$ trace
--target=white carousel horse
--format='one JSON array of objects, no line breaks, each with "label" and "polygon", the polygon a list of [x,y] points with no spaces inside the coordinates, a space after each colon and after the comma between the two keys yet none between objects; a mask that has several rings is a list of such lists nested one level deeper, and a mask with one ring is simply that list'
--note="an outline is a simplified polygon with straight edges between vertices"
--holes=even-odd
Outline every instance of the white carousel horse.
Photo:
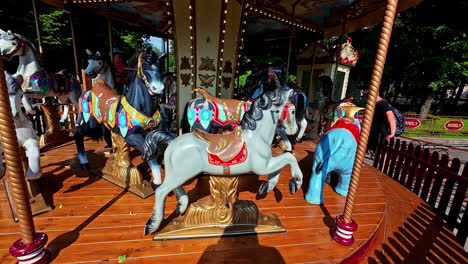
[{"label": "white carousel horse", "polygon": [[6,32],[0,29],[0,58],[8,60],[15,56],[19,56],[19,64],[16,72],[13,77],[20,75],[24,77],[21,87],[28,97],[41,99],[45,97],[57,97],[60,104],[65,104],[63,113],[60,120],[60,124],[64,124],[68,117],[69,105],[69,100],[77,109],[78,105],[78,100],[81,94],[82,89],[80,84],[76,78],[69,74],[48,74],[43,68],[39,58],[39,54],[31,42],[19,34],[13,33],[9,30]]},{"label": "white carousel horse", "polygon": [[290,192],[294,193],[301,187],[303,176],[297,161],[293,155],[289,152],[273,157],[271,149],[271,145],[275,134],[275,128],[280,125],[290,135],[295,134],[298,129],[295,116],[295,106],[291,103],[293,90],[283,89],[278,89],[274,91],[268,91],[254,101],[249,111],[245,114],[241,124],[232,133],[220,135],[206,133],[200,130],[194,132],[181,135],[170,142],[164,154],[165,176],[163,183],[155,191],[155,204],[152,214],[145,227],[145,234],[154,233],[160,225],[164,214],[165,200],[170,191],[174,191],[179,200],[178,211],[182,213],[188,208],[188,197],[181,185],[188,180],[204,172],[209,175],[244,175],[252,172],[258,175],[268,175],[268,182],[261,185],[259,193],[270,192],[278,181],[281,168],[290,164],[292,178],[289,183]]},{"label": "white carousel horse", "polygon": [[85,70],[85,75],[92,77],[92,83],[93,87],[97,78],[101,78],[107,85],[113,89],[115,89],[115,82],[110,63],[102,57],[99,51],[95,53],[86,48],[86,53],[88,57],[88,65]]},{"label": "white carousel horse", "polygon": [[[6,72],[5,73],[8,88],[9,98],[12,110],[12,113],[18,139],[19,145],[25,149],[25,152],[28,159],[28,168],[26,174],[27,179],[32,180],[39,179],[42,175],[40,164],[40,153],[37,135],[31,123],[23,113],[21,107],[22,102],[26,111],[34,116],[35,112],[20,87],[20,84],[22,80],[21,75],[16,79]],[[3,162],[0,162],[0,172],[4,172]],[[0,152],[2,152],[0,144]]]}]

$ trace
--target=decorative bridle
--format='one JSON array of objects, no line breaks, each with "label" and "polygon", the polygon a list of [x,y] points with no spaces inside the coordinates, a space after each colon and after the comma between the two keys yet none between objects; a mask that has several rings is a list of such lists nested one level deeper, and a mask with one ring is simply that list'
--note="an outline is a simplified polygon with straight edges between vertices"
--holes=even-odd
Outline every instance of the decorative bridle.
[{"label": "decorative bridle", "polygon": [[[6,32],[1,34],[0,35],[0,39],[11,40],[11,41],[16,40],[17,40],[18,43],[17,44],[13,51],[10,52],[10,54],[12,54],[16,52],[20,49],[26,46],[26,41],[23,40],[17,36],[13,34],[9,34]],[[7,58],[9,57],[3,56],[1,57],[3,58]]]},{"label": "decorative bridle", "polygon": [[141,79],[142,79],[148,91],[151,95],[153,95],[155,94],[151,91],[150,86],[147,79],[146,75],[144,74],[143,65],[143,53],[140,53],[137,59],[137,76]]},{"label": "decorative bridle", "polygon": [[98,75],[105,67],[107,63],[101,56],[98,56],[94,54],[92,55],[88,55],[88,60],[97,60],[95,61],[99,60],[103,61],[102,65],[101,66],[97,72]]}]

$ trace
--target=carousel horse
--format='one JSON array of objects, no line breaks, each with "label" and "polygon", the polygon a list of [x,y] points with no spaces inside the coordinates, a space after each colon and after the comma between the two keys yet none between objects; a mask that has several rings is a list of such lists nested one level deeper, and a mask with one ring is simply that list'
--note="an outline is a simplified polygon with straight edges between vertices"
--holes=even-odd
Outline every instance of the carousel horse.
[{"label": "carousel horse", "polygon": [[[113,90],[101,79],[96,79],[96,84],[91,91],[87,91],[80,97],[79,110],[76,124],[75,137],[81,168],[88,169],[88,162],[84,146],[84,136],[88,135],[95,139],[102,137],[102,132],[101,125],[122,136],[128,144],[144,154],[144,149],[145,137],[149,131],[157,128],[161,121],[161,116],[156,98],[155,97],[162,94],[164,87],[162,81],[162,72],[165,54],[158,57],[149,46],[148,48],[136,53],[129,62],[132,67],[136,66],[136,70],[129,73],[123,94],[119,95]],[[161,176],[158,164],[156,159],[148,159],[148,163],[151,169],[155,184],[161,184]]]},{"label": "carousel horse", "polygon": [[85,70],[86,75],[92,78],[93,86],[97,78],[101,78],[107,85],[113,89],[115,89],[115,85],[114,76],[112,70],[112,65],[101,55],[99,51],[94,53],[86,48],[86,53],[88,57],[88,64]]},{"label": "carousel horse", "polygon": [[223,99],[213,96],[207,91],[201,88],[197,88],[193,90],[199,93],[204,97],[190,100],[186,105],[184,112],[182,123],[182,130],[184,134],[195,130],[196,129],[200,129],[206,132],[212,132],[213,128],[219,128],[231,130],[239,125],[244,115],[250,107],[251,101],[243,101],[232,99]]},{"label": "carousel horse", "polygon": [[82,90],[81,86],[77,79],[71,75],[62,73],[58,74],[50,74],[45,71],[42,66],[39,58],[39,54],[31,42],[22,36],[9,30],[6,32],[0,29],[0,57],[9,60],[15,56],[19,56],[19,64],[16,72],[13,77],[20,75],[24,77],[21,87],[25,93],[30,98],[34,98],[41,99],[45,97],[57,97],[60,104],[64,104],[64,110],[60,120],[60,124],[64,125],[68,117],[69,101],[78,109],[78,100],[81,94]]},{"label": "carousel horse", "polygon": [[[42,176],[42,172],[40,164],[40,153],[38,139],[35,131],[31,123],[21,110],[21,103],[27,112],[34,116],[35,112],[30,104],[28,99],[24,95],[20,85],[22,80],[20,74],[16,79],[6,72],[5,72],[11,109],[19,145],[24,148],[28,161],[28,167],[26,173],[26,178],[29,180],[37,180]],[[0,162],[0,171],[2,172],[5,170],[2,162]],[[2,152],[0,144],[0,153]]]},{"label": "carousel horse", "polygon": [[290,153],[284,153],[278,156],[272,157],[271,147],[276,127],[281,125],[290,136],[298,131],[295,116],[295,108],[291,101],[293,96],[292,90],[284,89],[266,92],[254,101],[250,109],[245,115],[241,124],[234,129],[231,133],[222,135],[206,133],[200,130],[182,135],[174,139],[168,146],[164,154],[165,170],[165,178],[163,182],[155,192],[155,204],[152,214],[145,227],[145,234],[154,233],[160,225],[164,214],[166,196],[173,190],[178,198],[178,212],[183,213],[187,209],[189,200],[181,185],[203,172],[209,175],[241,175],[253,172],[258,175],[269,175],[267,183],[261,185],[259,192],[268,192],[272,190],[278,181],[280,170],[286,165],[290,165],[292,178],[289,183],[290,192],[295,193],[300,187],[302,183],[302,173],[294,156]]},{"label": "carousel horse", "polygon": [[[270,91],[286,87],[286,83],[284,80],[284,71],[283,67],[270,67],[256,72],[249,76],[252,78],[248,80],[246,86],[247,96],[252,99],[245,101],[230,99],[221,99],[211,95],[208,91],[198,88],[193,90],[202,94],[204,98],[199,98],[191,100],[187,103],[184,112],[182,123],[183,133],[187,133],[196,129],[200,129],[206,132],[212,132],[213,128],[219,128],[232,130],[240,123],[245,113],[249,110],[253,99],[258,98],[257,94],[261,92]],[[305,118],[305,107],[307,104],[307,97],[303,92],[298,89],[294,89],[294,98],[293,102],[296,108],[296,118],[301,128],[295,140],[300,141],[307,126],[307,122]],[[286,147],[286,151],[292,152],[292,145],[283,130],[277,129],[276,133],[285,143]],[[257,89],[253,88],[255,85]]]},{"label": "carousel horse", "polygon": [[336,181],[335,192],[346,197],[348,190],[358,142],[360,135],[360,121],[355,117],[356,113],[364,108],[352,106],[344,106],[343,108],[346,112],[346,116],[338,120],[320,139],[316,147],[309,186],[305,199],[312,204],[319,204],[323,203],[323,187],[328,174],[332,172],[340,176]]},{"label": "carousel horse", "polygon": [[[253,73],[247,79],[246,85],[243,89],[245,95],[250,99],[254,99],[266,91],[272,91],[280,87],[287,88],[285,69],[287,65],[282,65],[277,67],[268,67]],[[306,115],[307,95],[299,89],[293,87],[294,93],[294,103],[296,107],[296,121],[300,127],[299,133],[296,137],[296,142],[299,142],[303,137],[307,124]],[[276,132],[278,137],[282,139],[286,146],[286,151],[292,152],[292,145],[288,137],[282,130],[278,129]]]}]

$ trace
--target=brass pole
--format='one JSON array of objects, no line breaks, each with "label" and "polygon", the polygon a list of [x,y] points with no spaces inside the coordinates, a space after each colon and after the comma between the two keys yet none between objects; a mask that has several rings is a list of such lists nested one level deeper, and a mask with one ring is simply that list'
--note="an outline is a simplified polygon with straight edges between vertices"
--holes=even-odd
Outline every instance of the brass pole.
[{"label": "brass pole", "polygon": [[75,69],[76,75],[77,78],[80,79],[80,73],[78,59],[77,49],[76,38],[74,22],[74,11],[73,7],[70,7],[70,24],[72,39],[72,43],[74,58]]},{"label": "brass pole", "polygon": [[[315,55],[318,43],[314,42],[313,53],[313,58],[311,68],[311,72],[309,86],[309,90],[307,95],[308,97],[313,99],[314,101],[316,98],[316,91],[315,94],[312,90],[312,85],[314,82],[314,72],[316,56]],[[311,92],[314,95],[312,96],[311,97]]]},{"label": "brass pole", "polygon": [[373,69],[372,77],[369,89],[368,98],[366,103],[360,139],[358,144],[356,156],[352,173],[352,176],[344,211],[344,220],[346,223],[350,223],[355,198],[359,180],[360,172],[366,151],[371,125],[381,81],[388,48],[397,7],[398,0],[387,0],[387,2],[383,25],[381,31],[378,47]]},{"label": "brass pole", "polygon": [[39,16],[37,9],[37,0],[32,0],[33,11],[35,20],[36,31],[38,40],[38,49],[40,54],[43,54],[42,41],[41,31],[40,26],[41,26]]},{"label": "brass pole", "polygon": [[112,31],[112,19],[110,15],[107,17],[108,23],[108,34],[109,40],[110,56],[110,60],[113,65],[113,48]]},{"label": "brass pole", "polygon": [[0,59],[0,135],[2,139],[1,145],[2,143],[7,171],[10,178],[13,200],[15,204],[17,212],[17,217],[19,221],[20,235],[21,233],[23,244],[31,244],[34,240],[35,229],[28,197],[22,163],[18,157],[21,157],[20,150],[13,119],[11,112],[11,109],[4,71],[3,63]]},{"label": "brass pole", "polygon": [[[289,43],[288,50],[287,66],[286,73],[286,81],[288,81],[289,72],[290,64],[291,51],[292,47],[293,30],[293,26],[291,24],[290,29]],[[291,21],[293,21],[295,17],[295,9],[296,5],[302,0],[297,0],[296,2],[292,4],[292,10]]]},{"label": "brass pole", "polygon": [[347,11],[345,11],[344,17],[342,23],[342,29],[340,37],[340,43],[339,41],[337,52],[335,57],[336,63],[335,61],[335,66],[333,78],[333,88],[329,99],[331,100],[333,96],[333,93],[336,88],[336,81],[339,64],[339,60],[341,53],[341,48],[344,40],[344,36],[346,27],[347,19]]}]

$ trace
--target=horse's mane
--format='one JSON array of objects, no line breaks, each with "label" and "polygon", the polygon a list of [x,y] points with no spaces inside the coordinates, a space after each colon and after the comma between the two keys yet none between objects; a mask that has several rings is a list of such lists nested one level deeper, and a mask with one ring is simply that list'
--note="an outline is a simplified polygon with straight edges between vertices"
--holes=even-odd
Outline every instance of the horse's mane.
[{"label": "horse's mane", "polygon": [[[285,64],[280,64],[282,65],[270,66],[270,65],[259,69],[255,71],[247,77],[247,82],[243,88],[243,92],[247,97],[252,98],[256,91],[262,87],[266,91],[273,91],[281,87],[286,87],[287,85],[286,83]],[[270,76],[270,69],[274,75],[275,76]],[[266,81],[270,80],[270,82]]]},{"label": "horse's mane", "polygon": [[42,60],[38,51],[32,43],[27,39],[21,35],[17,33],[13,33],[14,36],[21,40],[25,42],[27,46],[31,49],[35,58],[38,62],[41,67],[44,68],[44,66],[42,62]]},{"label": "horse's mane", "polygon": [[6,71],[4,73],[5,75],[8,91],[9,94],[12,95],[17,93],[17,92],[20,88],[20,86],[16,79],[10,74]]},{"label": "horse's mane", "polygon": [[124,93],[127,92],[128,89],[127,84],[132,82],[136,76],[137,74],[137,73],[136,69],[138,60],[138,55],[144,51],[139,51],[135,53],[134,54],[128,61],[128,67],[132,69],[133,70],[128,71],[127,78],[127,80],[124,86]]},{"label": "horse's mane", "polygon": [[263,112],[261,111],[271,108],[272,105],[279,106],[284,103],[283,96],[284,93],[291,90],[287,89],[280,88],[273,91],[268,91],[264,93],[253,102],[251,106],[249,111],[245,114],[242,120],[241,125],[243,129],[256,130],[256,121],[263,119]]}]

